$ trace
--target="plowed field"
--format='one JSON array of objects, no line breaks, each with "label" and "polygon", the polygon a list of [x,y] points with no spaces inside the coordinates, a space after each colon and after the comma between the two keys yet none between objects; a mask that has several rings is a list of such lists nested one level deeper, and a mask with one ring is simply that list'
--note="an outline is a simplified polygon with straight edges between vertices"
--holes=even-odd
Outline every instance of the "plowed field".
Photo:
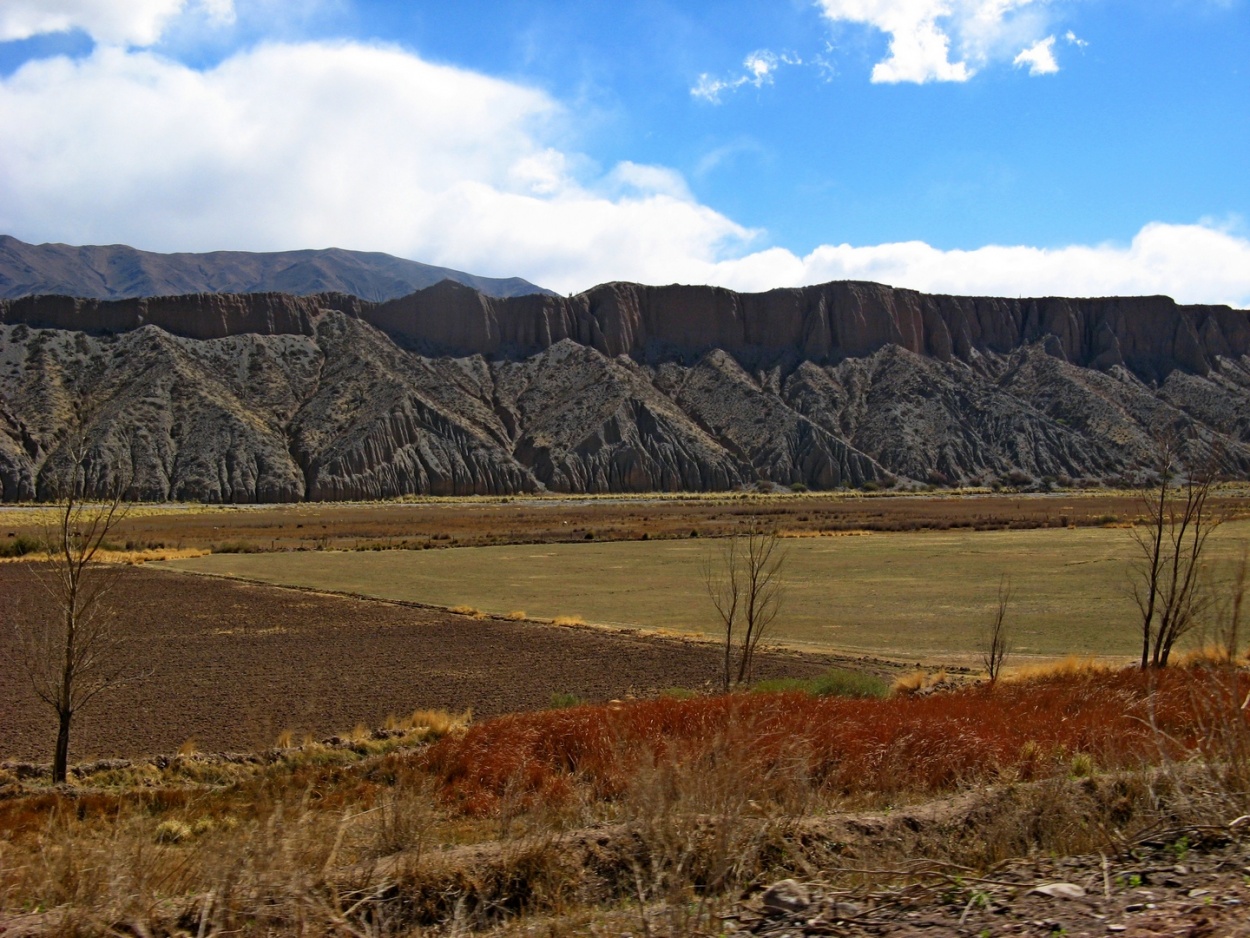
[{"label": "plowed field", "polygon": [[[70,760],[171,752],[192,738],[202,751],[237,751],[269,746],[284,729],[319,737],[348,731],[359,722],[371,727],[418,708],[472,709],[477,717],[549,706],[554,692],[595,700],[654,693],[671,686],[698,687],[716,679],[719,653],[715,646],[661,637],[493,618],[475,619],[432,609],[139,568],[128,568],[110,597],[114,608],[123,612],[135,680],[100,697],[74,720]],[[27,563],[4,563],[0,573],[0,760],[49,760],[56,727],[50,710],[33,696],[15,657],[11,623],[47,602]],[[830,666],[831,657],[775,653],[760,660],[759,676],[812,676]]]}]

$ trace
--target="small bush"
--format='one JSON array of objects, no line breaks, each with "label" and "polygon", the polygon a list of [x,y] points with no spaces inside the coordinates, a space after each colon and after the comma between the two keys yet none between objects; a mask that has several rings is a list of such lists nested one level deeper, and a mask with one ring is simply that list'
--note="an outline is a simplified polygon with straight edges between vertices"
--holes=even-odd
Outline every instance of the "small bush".
[{"label": "small bush", "polygon": [[465,731],[472,721],[472,710],[467,710],[459,714],[452,714],[445,710],[436,710],[420,709],[413,712],[406,723],[410,729],[423,731],[425,738],[434,740]]},{"label": "small bush", "polygon": [[228,554],[246,554],[259,552],[259,550],[255,545],[241,541],[233,541],[211,545],[211,553]]},{"label": "small bush", "polygon": [[161,822],[156,826],[154,834],[157,843],[168,843],[175,844],[184,842],[193,838],[194,832],[190,826],[184,822],[170,819]]},{"label": "small bush", "polygon": [[815,678],[805,679],[789,678],[764,681],[754,685],[753,690],[760,693],[799,692],[815,697],[883,698],[887,696],[890,688],[884,680],[872,674],[839,668],[832,668]]},{"label": "small bush", "polygon": [[521,621],[527,618],[526,612],[522,610],[515,610],[508,613],[505,618],[512,621]]},{"label": "small bush", "polygon": [[660,696],[680,700],[688,700],[696,698],[700,696],[699,692],[690,688],[678,687],[672,687],[661,690]]},{"label": "small bush", "polygon": [[579,706],[584,702],[581,698],[575,694],[564,692],[554,692],[551,697],[551,709],[565,709]]},{"label": "small bush", "polygon": [[905,696],[923,693],[931,690],[938,685],[946,683],[948,677],[946,671],[930,672],[920,669],[895,679],[891,686],[890,693]]},{"label": "small bush", "polygon": [[0,557],[9,558],[22,557],[42,550],[41,542],[24,534],[19,534],[4,543],[0,543]]}]

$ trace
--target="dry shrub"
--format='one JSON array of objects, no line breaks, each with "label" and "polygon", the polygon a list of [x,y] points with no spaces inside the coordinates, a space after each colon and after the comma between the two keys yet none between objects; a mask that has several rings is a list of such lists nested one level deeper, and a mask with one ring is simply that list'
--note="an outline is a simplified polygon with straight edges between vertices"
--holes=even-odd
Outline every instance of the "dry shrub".
[{"label": "dry shrub", "polygon": [[887,700],[813,699],[803,694],[738,695],[682,700],[668,698],[503,717],[471,728],[461,737],[445,739],[417,758],[439,779],[443,797],[465,814],[491,814],[504,796],[531,805],[560,803],[575,794],[596,800],[620,798],[638,773],[666,760],[693,767],[719,748],[732,753],[741,772],[764,780],[777,778],[781,765],[815,791],[836,796],[922,794],[1001,780],[1029,780],[1070,773],[1075,755],[1083,754],[1101,769],[1131,768],[1158,760],[1161,749],[1175,757],[1198,753],[1206,729],[1197,721],[1192,704],[1193,690],[1210,682],[1207,671],[1175,669],[1148,674],[1135,670],[1075,673],[1000,685],[990,697],[983,688]]},{"label": "dry shrub", "polygon": [[475,607],[468,605],[457,605],[449,609],[449,612],[459,615],[467,616],[479,619],[484,617],[483,613]]},{"label": "dry shrub", "polygon": [[919,669],[896,678],[890,688],[890,693],[897,695],[912,695],[926,692],[945,684],[950,680],[945,669],[934,672]]},{"label": "dry shrub", "polygon": [[[1176,752],[1174,746],[1163,762],[1184,809],[1208,818],[1227,822],[1250,811],[1250,727],[1247,710],[1250,705],[1250,675],[1235,666],[1217,661],[1192,666],[1189,672],[1204,676],[1187,689],[1186,702],[1197,730],[1196,746]],[[1170,727],[1158,726],[1160,735],[1171,739]]]},{"label": "dry shrub", "polygon": [[522,610],[515,610],[507,613],[505,617],[507,620],[516,621],[526,620],[527,614]]},{"label": "dry shrub", "polygon": [[558,626],[583,626],[587,624],[581,616],[559,616],[552,619],[552,624]]},{"label": "dry shrub", "polygon": [[1227,645],[1218,643],[1207,643],[1202,646],[1179,654],[1174,654],[1171,660],[1174,665],[1181,667],[1222,667],[1237,664]]},{"label": "dry shrub", "polygon": [[408,718],[404,728],[422,733],[424,738],[435,740],[452,734],[464,732],[472,722],[472,710],[468,709],[458,714],[453,714],[448,711],[439,709],[416,709]]},{"label": "dry shrub", "polygon": [[1057,677],[1068,677],[1092,674],[1109,674],[1119,670],[1117,666],[1093,657],[1070,655],[1058,660],[1015,666],[1004,670],[1003,679],[1009,681],[1037,681]]}]

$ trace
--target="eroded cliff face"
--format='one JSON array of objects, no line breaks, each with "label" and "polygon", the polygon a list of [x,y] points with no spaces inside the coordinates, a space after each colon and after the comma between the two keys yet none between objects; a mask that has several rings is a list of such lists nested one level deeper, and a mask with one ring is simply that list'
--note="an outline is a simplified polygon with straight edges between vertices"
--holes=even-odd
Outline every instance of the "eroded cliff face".
[{"label": "eroded cliff face", "polygon": [[751,364],[790,359],[831,362],[864,357],[890,345],[942,361],[973,361],[986,353],[1003,354],[1050,337],[1050,351],[1070,363],[1103,370],[1123,364],[1140,377],[1161,380],[1175,368],[1206,375],[1216,357],[1234,358],[1250,354],[1250,314],[1221,306],[1182,306],[1165,297],[1089,299],[1014,299],[936,296],[869,283],[845,282],[743,295],[719,288],[679,286],[654,287],[620,283],[606,284],[574,297],[530,296],[498,301],[449,282],[411,296],[361,310],[358,315],[402,341],[443,354],[527,355],[569,339],[610,356],[626,355],[642,360],[689,357],[717,348]]},{"label": "eroded cliff face", "polygon": [[44,296],[0,303],[0,498],[11,501],[45,495],[73,412],[85,401],[93,408],[91,478],[101,490],[128,478],[133,497],[234,502],[377,498],[408,494],[720,490],[764,480],[826,488],[888,480],[986,481],[1015,470],[1040,478],[1107,479],[1148,464],[1159,427],[1190,428],[1231,472],[1250,472],[1250,314],[1225,307],[1182,307],[1165,298],[1017,300],[931,296],[855,282],[745,296],[720,289],[609,284],[575,297],[529,296],[500,301],[447,282],[400,300],[374,305],[347,296],[209,295],[103,302]]}]

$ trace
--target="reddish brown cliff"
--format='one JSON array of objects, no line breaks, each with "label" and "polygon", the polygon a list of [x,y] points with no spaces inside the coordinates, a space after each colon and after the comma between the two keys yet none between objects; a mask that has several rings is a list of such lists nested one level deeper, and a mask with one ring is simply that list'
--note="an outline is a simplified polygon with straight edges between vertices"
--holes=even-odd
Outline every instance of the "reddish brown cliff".
[{"label": "reddish brown cliff", "polygon": [[745,295],[721,288],[608,283],[571,298],[538,294],[499,299],[450,281],[396,300],[375,304],[338,294],[297,297],[281,294],[203,294],[110,301],[40,296],[0,302],[0,321],[94,333],[122,333],[150,323],[176,335],[201,339],[243,334],[311,335],[321,310],[334,309],[367,321],[407,345],[438,354],[508,356],[533,354],[568,339],[612,357],[624,354],[644,361],[720,349],[746,362],[787,358],[828,363],[863,357],[891,344],[940,361],[970,360],[979,353],[1002,354],[1049,337],[1047,351],[1076,365],[1101,369],[1123,364],[1144,378],[1159,380],[1175,369],[1206,375],[1215,356],[1234,358],[1250,354],[1250,312],[1222,306],[1182,306],[1166,297],[1017,299],[931,295],[871,283],[843,282]]}]

